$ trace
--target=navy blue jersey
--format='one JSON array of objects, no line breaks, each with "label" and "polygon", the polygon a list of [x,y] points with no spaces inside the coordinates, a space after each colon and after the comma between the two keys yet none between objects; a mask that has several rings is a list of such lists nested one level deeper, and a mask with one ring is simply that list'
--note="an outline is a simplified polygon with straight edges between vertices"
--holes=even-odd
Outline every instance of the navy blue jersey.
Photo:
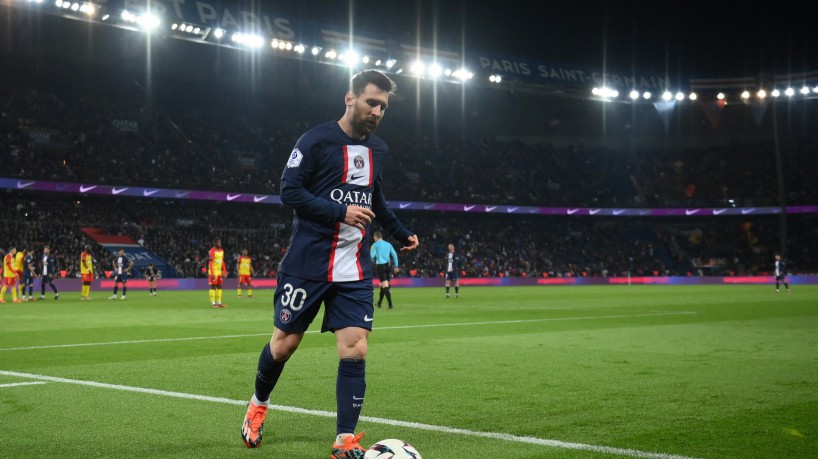
[{"label": "navy blue jersey", "polygon": [[41,274],[44,276],[54,276],[57,269],[56,260],[55,256],[51,254],[47,254],[43,253],[41,260]]},{"label": "navy blue jersey", "polygon": [[446,260],[445,264],[447,273],[453,272],[458,274],[461,268],[460,257],[457,253],[449,252],[446,255]]},{"label": "navy blue jersey", "polygon": [[31,271],[31,267],[34,263],[34,261],[33,256],[29,253],[27,253],[24,258],[23,265],[23,273],[24,277],[28,277],[32,275],[33,274]]},{"label": "navy blue jersey", "polygon": [[293,231],[287,252],[281,262],[279,271],[302,279],[344,282],[371,279],[372,275],[369,244],[364,243],[367,231],[343,223],[347,206],[352,205],[371,209],[382,227],[397,240],[408,244],[408,238],[413,234],[403,227],[388,207],[381,188],[381,172],[388,155],[388,148],[385,142],[372,134],[362,141],[348,137],[335,120],[310,129],[298,140],[282,175],[281,200],[294,209]]}]

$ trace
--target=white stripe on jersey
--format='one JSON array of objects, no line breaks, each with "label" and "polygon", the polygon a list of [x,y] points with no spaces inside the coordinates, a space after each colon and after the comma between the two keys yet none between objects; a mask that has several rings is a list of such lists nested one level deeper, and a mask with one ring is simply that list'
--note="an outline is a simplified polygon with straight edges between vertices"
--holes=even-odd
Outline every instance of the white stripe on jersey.
[{"label": "white stripe on jersey", "polygon": [[373,182],[373,168],[372,153],[369,148],[359,145],[347,145],[343,147],[344,155],[344,170],[343,183],[365,186],[371,186]]},{"label": "white stripe on jersey", "polygon": [[336,225],[330,255],[328,275],[328,281],[333,282],[356,281],[363,279],[363,273],[360,261],[360,252],[365,232],[358,228],[339,222]]}]

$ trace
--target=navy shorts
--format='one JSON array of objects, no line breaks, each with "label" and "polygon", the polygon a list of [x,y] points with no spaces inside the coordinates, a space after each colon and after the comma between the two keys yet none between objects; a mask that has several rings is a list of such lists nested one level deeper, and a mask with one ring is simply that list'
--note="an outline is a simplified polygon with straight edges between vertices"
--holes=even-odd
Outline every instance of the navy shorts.
[{"label": "navy shorts", "polygon": [[42,283],[45,284],[49,284],[53,282],[53,278],[52,275],[49,275],[45,274],[47,275],[42,275],[41,280]]},{"label": "navy shorts", "polygon": [[22,285],[25,286],[34,285],[34,277],[33,277],[30,275],[24,275],[22,281]]},{"label": "navy shorts", "polygon": [[128,278],[128,274],[126,273],[122,273],[124,274],[116,274],[115,277],[115,283],[121,282],[122,283],[127,283]]},{"label": "navy shorts", "polygon": [[456,270],[451,271],[453,272],[447,272],[446,275],[446,280],[455,281],[459,280],[458,279],[458,274]]},{"label": "navy shorts", "polygon": [[373,285],[370,279],[348,282],[332,282],[308,280],[281,273],[278,278],[278,285],[274,296],[275,308],[275,326],[288,333],[304,333],[317,315],[322,303],[324,304],[324,315],[321,332],[334,331],[349,327],[357,327],[371,330],[374,312],[373,303]]}]

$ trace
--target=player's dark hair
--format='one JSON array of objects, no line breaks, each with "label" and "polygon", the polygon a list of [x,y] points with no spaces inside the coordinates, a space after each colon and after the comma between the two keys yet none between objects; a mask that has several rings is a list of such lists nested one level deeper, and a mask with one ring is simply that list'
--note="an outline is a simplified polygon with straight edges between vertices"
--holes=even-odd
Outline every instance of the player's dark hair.
[{"label": "player's dark hair", "polygon": [[385,91],[390,95],[395,93],[397,89],[396,83],[385,74],[377,70],[371,69],[359,72],[352,77],[350,83],[350,91],[357,96],[361,94],[366,86],[371,83],[383,91]]}]

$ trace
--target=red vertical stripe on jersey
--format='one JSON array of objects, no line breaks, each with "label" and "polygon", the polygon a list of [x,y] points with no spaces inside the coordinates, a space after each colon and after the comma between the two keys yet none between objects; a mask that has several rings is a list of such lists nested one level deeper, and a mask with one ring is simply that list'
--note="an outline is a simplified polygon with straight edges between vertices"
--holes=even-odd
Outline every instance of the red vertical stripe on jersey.
[{"label": "red vertical stripe on jersey", "polygon": [[[341,222],[336,222],[330,254],[329,264],[328,269],[328,281],[333,282],[333,270],[335,261],[335,257],[338,244]],[[346,148],[344,148],[345,154],[346,158]]]},{"label": "red vertical stripe on jersey", "polygon": [[[343,174],[341,182],[342,184],[347,182],[348,178],[349,156],[348,149],[346,145],[344,145],[343,148]],[[336,235],[337,237],[337,233],[336,231]]]},{"label": "red vertical stripe on jersey", "polygon": [[374,175],[373,173],[374,167],[373,165],[372,148],[368,149],[369,159],[368,163],[369,169],[369,181],[368,186],[372,186],[374,179]]},{"label": "red vertical stripe on jersey", "polygon": [[366,230],[361,230],[362,236],[361,240],[358,244],[356,254],[356,265],[359,277],[359,280],[363,278],[363,274],[362,267],[360,261],[360,257],[361,251],[366,234]]}]

